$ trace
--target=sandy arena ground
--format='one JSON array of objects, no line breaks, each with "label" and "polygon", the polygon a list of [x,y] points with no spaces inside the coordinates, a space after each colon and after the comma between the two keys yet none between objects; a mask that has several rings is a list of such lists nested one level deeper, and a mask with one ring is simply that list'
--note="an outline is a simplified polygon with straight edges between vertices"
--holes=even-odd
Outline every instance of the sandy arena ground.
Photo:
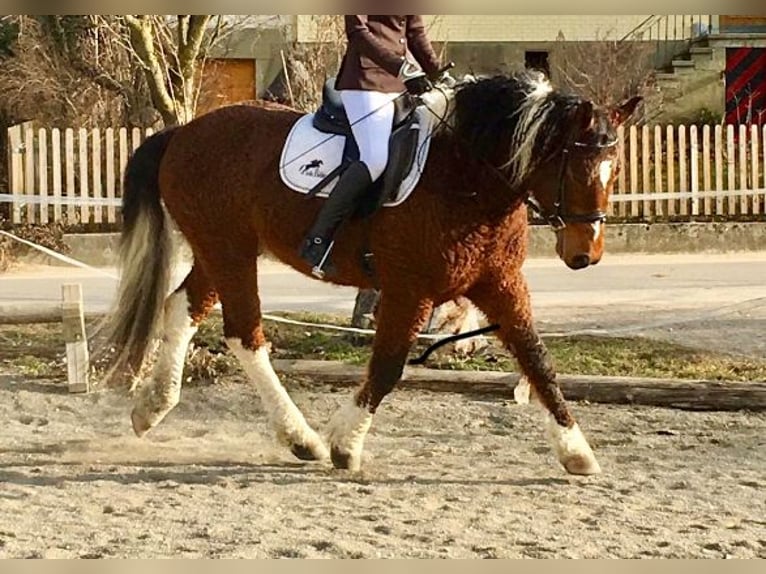
[{"label": "sandy arena ground", "polygon": [[[0,382],[0,557],[766,557],[766,414],[686,412],[653,408],[575,404],[574,410],[604,469],[602,476],[569,477],[558,464],[543,437],[540,414],[533,408],[486,397],[401,389],[384,403],[368,438],[364,471],[358,475],[332,470],[327,463],[301,463],[277,446],[269,433],[259,399],[249,385],[233,380],[213,387],[185,389],[181,405],[147,438],[136,439],[129,428],[129,403],[111,391],[69,396],[60,382],[25,381],[7,372]],[[321,428],[350,389],[290,382],[289,389],[314,426]]]}]

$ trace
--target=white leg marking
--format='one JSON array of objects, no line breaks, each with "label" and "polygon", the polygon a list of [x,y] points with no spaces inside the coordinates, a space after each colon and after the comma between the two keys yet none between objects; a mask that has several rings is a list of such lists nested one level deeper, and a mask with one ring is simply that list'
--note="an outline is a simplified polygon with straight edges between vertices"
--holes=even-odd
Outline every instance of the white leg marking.
[{"label": "white leg marking", "polygon": [[530,400],[530,386],[527,378],[522,375],[519,379],[518,383],[514,389],[514,398],[517,404],[524,405],[529,404]]},{"label": "white leg marking", "polygon": [[317,460],[323,459],[329,456],[327,449],[318,435],[307,423],[302,413],[293,402],[272,367],[266,347],[261,347],[254,351],[248,350],[243,347],[239,338],[226,338],[227,344],[242,365],[246,373],[255,384],[278,440],[288,446],[300,446],[308,448]]},{"label": "white leg marking", "polygon": [[181,380],[188,346],[197,329],[192,323],[189,313],[189,301],[185,290],[180,290],[170,295],[165,304],[162,342],[159,346],[159,352],[150,380],[139,387],[132,417],[134,431],[140,436],[159,423],[174,406],[179,402],[182,382]]},{"label": "white leg marking", "polygon": [[613,162],[612,160],[604,160],[599,165],[599,176],[603,187],[606,188],[607,185],[612,176]]},{"label": "white leg marking", "polygon": [[546,428],[548,437],[560,461],[567,471],[573,474],[595,474],[601,472],[600,467],[590,446],[576,423],[570,428],[560,426],[555,420],[552,414],[546,412]]},{"label": "white leg marking", "polygon": [[345,455],[349,455],[349,469],[356,471],[361,467],[361,457],[364,441],[372,422],[372,414],[365,408],[358,406],[354,397],[332,415],[328,428],[328,441],[333,451],[337,451]]}]

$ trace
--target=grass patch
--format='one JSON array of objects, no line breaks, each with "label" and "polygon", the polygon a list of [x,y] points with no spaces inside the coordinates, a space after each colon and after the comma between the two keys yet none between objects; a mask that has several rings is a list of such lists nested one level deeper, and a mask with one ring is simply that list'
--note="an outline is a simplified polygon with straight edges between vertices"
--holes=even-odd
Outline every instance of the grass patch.
[{"label": "grass patch", "polygon": [[[628,376],[743,381],[766,380],[766,361],[729,355],[712,350],[698,350],[667,342],[637,337],[610,337],[577,336],[573,337],[544,339],[558,372],[566,374]],[[372,337],[308,327],[266,322],[265,330],[272,347],[272,358],[334,360],[356,365],[365,364],[370,355]],[[66,377],[66,367],[63,360],[64,344],[60,323],[38,325],[0,326],[0,365],[32,378]],[[187,362],[184,377],[186,382],[213,383],[226,376],[241,374],[238,363],[226,350],[220,317],[215,315],[202,324],[194,340],[195,344]],[[427,367],[442,369],[516,371],[516,364],[509,352],[494,343],[475,357],[463,358],[441,351],[431,355]],[[292,313],[285,316],[304,322],[348,325],[348,318],[314,313]],[[413,348],[411,356],[418,354],[428,346],[420,342]]]}]

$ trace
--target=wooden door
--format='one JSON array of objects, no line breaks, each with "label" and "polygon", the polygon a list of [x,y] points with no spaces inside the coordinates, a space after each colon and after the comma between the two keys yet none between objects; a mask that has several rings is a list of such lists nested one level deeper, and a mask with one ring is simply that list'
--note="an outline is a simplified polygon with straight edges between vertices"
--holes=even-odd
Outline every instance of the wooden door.
[{"label": "wooden door", "polygon": [[205,64],[198,108],[198,115],[219,107],[247,100],[253,100],[256,96],[256,67],[255,60],[249,59],[209,59]]}]

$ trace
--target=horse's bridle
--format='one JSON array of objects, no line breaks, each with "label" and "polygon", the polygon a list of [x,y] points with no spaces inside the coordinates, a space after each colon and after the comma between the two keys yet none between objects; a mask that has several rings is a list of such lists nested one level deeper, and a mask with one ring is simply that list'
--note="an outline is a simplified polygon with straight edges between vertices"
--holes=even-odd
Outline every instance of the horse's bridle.
[{"label": "horse's bridle", "polygon": [[[557,198],[553,205],[554,213],[548,213],[535,197],[529,195],[526,199],[526,203],[543,219],[551,226],[554,231],[562,231],[568,223],[604,223],[607,216],[604,211],[598,210],[584,214],[577,214],[567,213],[564,206],[565,196],[565,173],[568,163],[570,148],[567,144],[562,151],[559,169]],[[590,149],[604,149],[614,147],[619,142],[615,136],[605,142],[591,143],[575,141],[571,144],[575,147]]]},{"label": "horse's bridle", "polygon": [[[561,161],[559,167],[557,198],[554,204],[554,212],[550,215],[537,199],[530,195],[525,198],[525,202],[544,220],[549,224],[554,231],[562,231],[568,223],[604,223],[607,217],[606,212],[598,210],[585,214],[572,214],[564,212],[565,188],[565,171],[567,167],[571,145],[578,148],[587,149],[605,149],[613,147],[619,143],[619,139],[615,137],[609,138],[602,142],[594,143],[579,141],[572,141],[570,136],[569,142],[562,150]],[[499,168],[486,161],[482,160],[490,169],[491,173],[501,181],[504,185],[508,186],[508,182]],[[451,131],[456,132],[447,122],[447,118],[439,116],[421,98],[421,103],[440,121],[439,125],[446,125]]]}]

